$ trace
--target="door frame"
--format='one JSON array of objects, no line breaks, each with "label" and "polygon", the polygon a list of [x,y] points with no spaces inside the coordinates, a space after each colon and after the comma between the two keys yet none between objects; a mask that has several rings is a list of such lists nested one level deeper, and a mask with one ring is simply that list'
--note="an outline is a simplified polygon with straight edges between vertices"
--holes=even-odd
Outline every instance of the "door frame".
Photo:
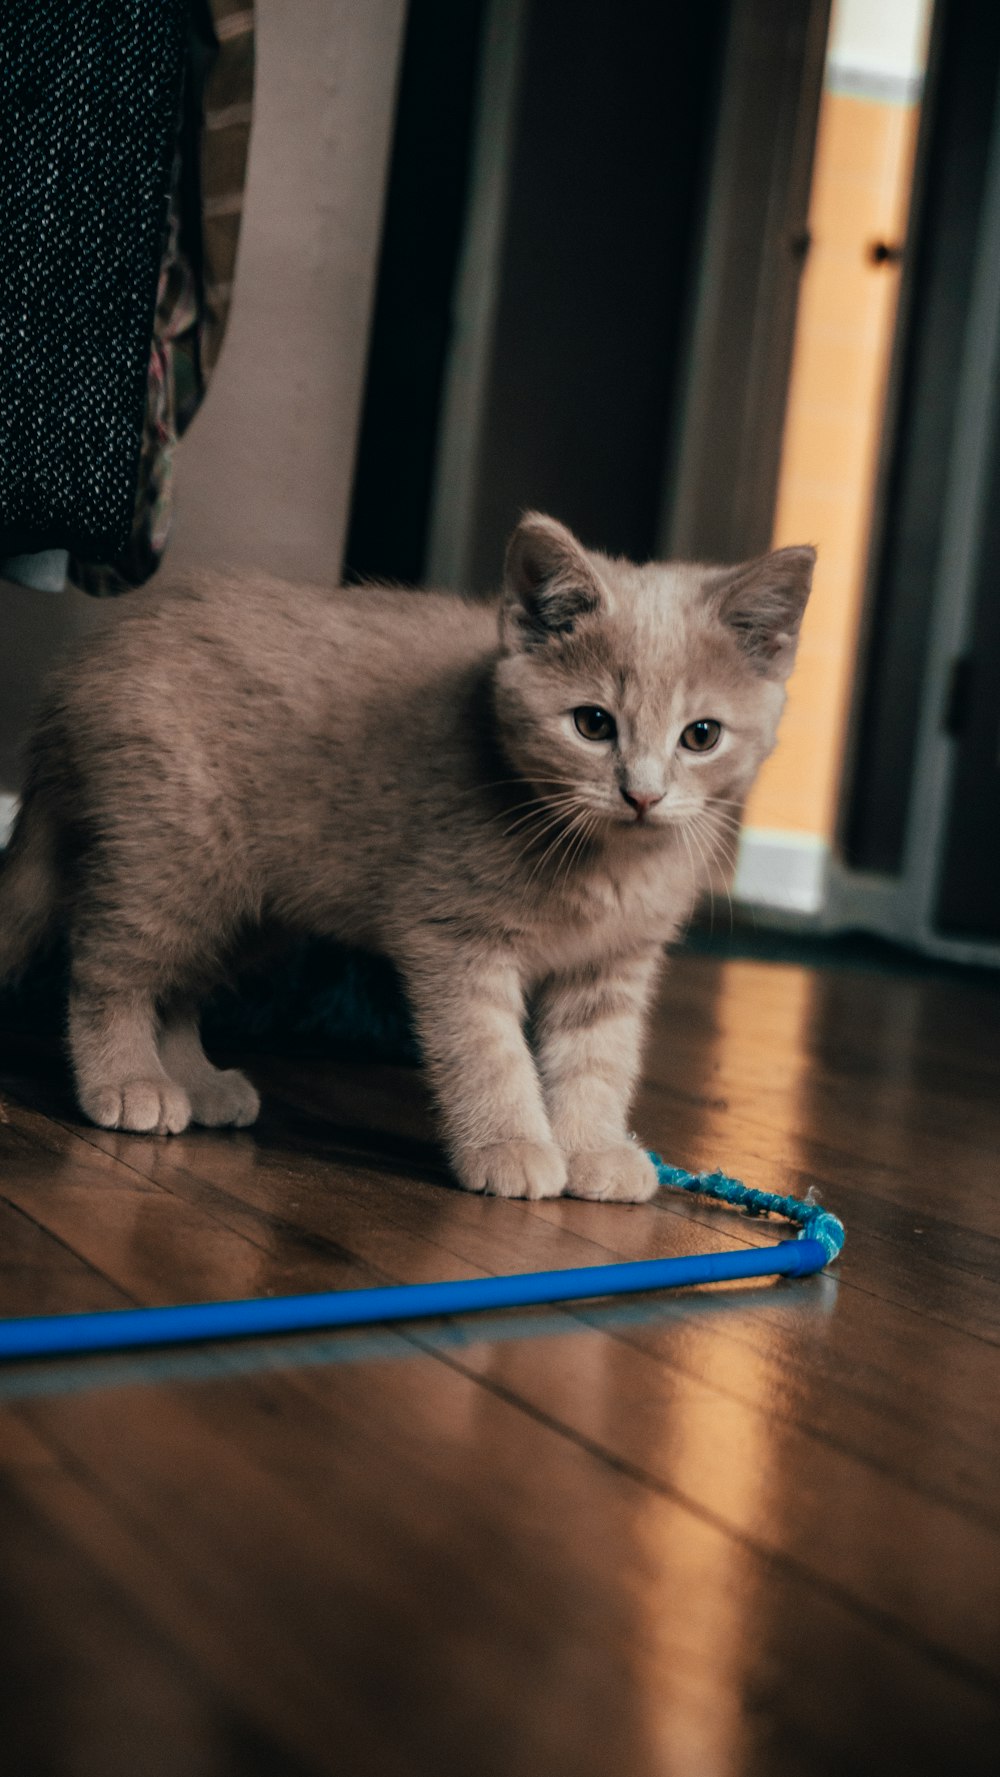
[{"label": "door frame", "polygon": [[836,859],[831,861],[820,924],[826,929],[862,928],[912,945],[933,956],[1000,967],[1000,943],[944,935],[935,926],[935,909],[944,864],[949,810],[955,787],[955,738],[946,730],[945,717],[954,664],[970,646],[983,545],[984,517],[991,493],[989,477],[998,423],[996,391],[1000,383],[1000,69],[998,65],[985,181],[978,225],[973,275],[963,339],[951,449],[944,472],[942,540],[933,574],[932,607],[901,871],[891,876],[857,870]]},{"label": "door frame", "polygon": [[766,552],[771,546],[801,278],[809,247],[809,207],[832,0],[734,0],[723,60],[719,113],[696,284],[691,300],[687,374],[678,422],[673,431],[673,459],[666,467],[659,553],[673,559],[735,561]]}]

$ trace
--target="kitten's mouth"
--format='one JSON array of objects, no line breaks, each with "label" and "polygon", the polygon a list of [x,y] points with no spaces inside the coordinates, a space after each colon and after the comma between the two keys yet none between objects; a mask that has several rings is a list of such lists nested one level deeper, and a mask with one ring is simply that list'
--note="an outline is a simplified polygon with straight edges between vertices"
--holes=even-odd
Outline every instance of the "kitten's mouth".
[{"label": "kitten's mouth", "polygon": [[663,832],[671,825],[670,821],[656,814],[634,813],[624,811],[620,814],[612,813],[612,825],[632,831],[640,830],[644,833]]}]

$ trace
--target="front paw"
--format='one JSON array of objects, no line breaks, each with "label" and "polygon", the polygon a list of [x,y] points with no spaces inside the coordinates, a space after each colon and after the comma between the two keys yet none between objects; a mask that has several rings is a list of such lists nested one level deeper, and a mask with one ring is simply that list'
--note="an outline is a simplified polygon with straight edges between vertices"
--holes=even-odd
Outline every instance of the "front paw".
[{"label": "front paw", "polygon": [[255,1121],[260,1109],[260,1098],[249,1079],[238,1070],[233,1069],[219,1072],[190,1090],[193,1121],[205,1127],[247,1127]]},{"label": "front paw", "polygon": [[191,1104],[186,1091],[169,1079],[133,1078],[118,1084],[98,1084],[79,1091],[80,1107],[91,1121],[101,1127],[145,1133],[168,1134],[181,1133],[191,1122]]},{"label": "front paw", "polygon": [[559,1196],[566,1186],[567,1168],[564,1156],[554,1144],[523,1141],[513,1141],[474,1148],[462,1148],[455,1157],[455,1168],[462,1185],[469,1191],[509,1198],[541,1199]]},{"label": "front paw", "polygon": [[569,1159],[566,1195],[591,1200],[627,1202],[645,1202],[655,1194],[659,1182],[655,1165],[638,1144],[623,1142],[611,1148],[573,1153]]}]

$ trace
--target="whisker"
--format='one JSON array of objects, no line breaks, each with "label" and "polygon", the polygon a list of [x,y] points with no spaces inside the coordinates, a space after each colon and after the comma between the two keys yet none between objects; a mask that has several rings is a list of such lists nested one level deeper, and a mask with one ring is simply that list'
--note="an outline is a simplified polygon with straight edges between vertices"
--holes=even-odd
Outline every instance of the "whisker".
[{"label": "whisker", "polygon": [[[709,851],[709,869],[713,861],[717,866],[720,861],[720,847],[719,836],[715,835],[714,848],[711,835],[702,833]],[[727,874],[722,873],[722,886],[726,895],[729,911],[731,934],[735,926],[733,903]],[[735,860],[731,855],[726,855],[724,860],[728,865],[730,871],[735,870]],[[696,828],[692,823],[692,836],[696,836]],[[714,917],[714,893],[713,895],[713,919]]]},{"label": "whisker", "polygon": [[737,866],[737,854],[725,845],[718,837],[699,830],[711,857],[726,868],[728,872],[734,871]]},{"label": "whisker", "polygon": [[566,825],[571,820],[575,810],[575,806],[548,811],[548,818],[544,818],[545,811],[541,812],[538,817],[540,824],[532,830],[521,823],[522,831],[517,835],[518,839],[525,842],[524,851],[533,841],[537,842],[555,827]]},{"label": "whisker", "polygon": [[[559,812],[536,834],[529,835],[537,842],[552,834],[541,854],[536,860],[532,872],[532,876],[544,862],[549,853],[561,840],[574,822],[574,813]],[[522,859],[528,856],[528,847],[524,846],[519,854]]]},{"label": "whisker", "polygon": [[719,830],[710,820],[703,810],[701,812],[690,817],[689,824],[701,834],[703,838],[710,842],[713,850],[717,847],[731,847],[732,842],[728,832]]},{"label": "whisker", "polygon": [[582,810],[578,833],[573,843],[568,849],[567,856],[560,875],[567,887],[573,869],[584,851],[593,833],[597,819],[596,811]]},{"label": "whisker", "polygon": [[549,843],[533,868],[525,884],[525,898],[532,884],[551,856],[558,856],[559,847],[564,843],[568,843],[573,834],[579,820],[587,811],[582,807],[576,815],[571,815],[568,821],[560,829]]},{"label": "whisker", "polygon": [[682,815],[694,812],[705,812],[734,824],[739,824],[744,806],[740,803],[734,803],[730,809],[713,799],[708,801],[694,797],[672,804],[669,811],[671,814]]},{"label": "whisker", "polygon": [[704,886],[708,888],[710,900],[710,929],[714,931],[715,902],[714,887],[712,879],[712,864],[706,853],[699,837],[698,832],[693,823],[689,822],[688,829],[692,842],[697,849],[705,869],[705,881]]},{"label": "whisker", "polygon": [[692,893],[696,895],[698,885],[693,852],[688,837],[686,829],[683,825],[678,825],[678,831],[684,843],[688,862]]},{"label": "whisker", "polygon": [[523,774],[504,779],[488,780],[481,783],[475,783],[459,789],[454,794],[464,796],[480,796],[491,790],[519,786],[524,789],[557,788],[572,788],[579,781],[569,777],[530,777]]},{"label": "whisker", "polygon": [[736,843],[741,823],[736,817],[725,810],[718,809],[709,804],[700,803],[692,806],[687,804],[682,805],[681,812],[693,823],[698,825],[707,833],[727,843]]},{"label": "whisker", "polygon": [[708,812],[704,810],[700,816],[692,817],[694,825],[699,825],[704,835],[712,844],[716,851],[727,859],[731,867],[735,867],[738,849],[737,836],[732,830],[719,831],[712,821]]},{"label": "whisker", "polygon": [[557,855],[561,846],[567,841],[567,827],[561,827],[547,846],[545,850],[535,863],[524,882],[522,894],[522,908],[526,907],[530,898],[532,887],[550,858]]},{"label": "whisker", "polygon": [[[505,829],[502,836],[506,837],[521,827],[549,812],[557,812],[571,808],[580,801],[577,794],[567,792],[556,797],[540,798]],[[515,811],[505,811],[510,813]]]}]

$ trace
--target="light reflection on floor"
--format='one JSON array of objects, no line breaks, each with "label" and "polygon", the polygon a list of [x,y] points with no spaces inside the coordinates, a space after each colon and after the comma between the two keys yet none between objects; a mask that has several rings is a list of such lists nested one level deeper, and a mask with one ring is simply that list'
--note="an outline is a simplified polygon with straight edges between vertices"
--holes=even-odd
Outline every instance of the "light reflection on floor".
[{"label": "light reflection on floor", "polygon": [[[789,1132],[788,1164],[800,1163],[793,1132],[803,1127],[799,1112],[810,1072],[809,1030],[814,1014],[814,976],[802,969],[785,970],[779,994],[761,994],[753,1031],[748,1033],[745,964],[733,961],[720,970],[712,1033],[698,1057],[701,1078],[719,1083],[722,1098],[705,1097],[694,1131],[696,1149],[711,1164],[722,1153],[749,1182],[781,1192],[790,1188],[784,1179],[749,1178],[746,1157],[737,1165],[732,1161],[732,1080],[748,1087],[755,1114],[765,1113],[772,1128]],[[782,1490],[775,1442],[781,1422],[770,1413],[748,1411],[764,1375],[759,1354],[737,1340],[706,1340],[698,1379],[708,1386],[677,1391],[661,1459],[668,1467],[672,1486],[686,1499],[711,1499],[713,1515],[731,1523],[769,1517]],[[655,1683],[648,1688],[649,1730],[665,1772],[692,1770],[702,1777],[737,1777],[745,1745],[743,1678],[747,1669],[746,1651],[759,1606],[745,1571],[734,1584],[739,1552],[728,1538],[704,1538],[699,1552],[696,1584],[683,1587],[688,1606],[685,1629],[691,1670],[713,1692],[708,1707],[679,1711],[669,1706],[670,1687]],[[659,1563],[663,1584],[647,1588],[650,1637],[660,1634],[664,1654],[674,1635],[668,1624],[678,1571],[687,1572],[693,1551],[673,1547],[673,1538],[690,1536],[684,1521],[651,1502],[637,1524],[649,1558]],[[756,1043],[767,1070],[757,1081],[747,1079],[748,1036]],[[820,1278],[824,1291],[813,1302],[813,1314],[830,1313],[837,1293],[831,1278]],[[697,1742],[679,1748],[676,1737],[679,1720],[698,1733]]]}]

